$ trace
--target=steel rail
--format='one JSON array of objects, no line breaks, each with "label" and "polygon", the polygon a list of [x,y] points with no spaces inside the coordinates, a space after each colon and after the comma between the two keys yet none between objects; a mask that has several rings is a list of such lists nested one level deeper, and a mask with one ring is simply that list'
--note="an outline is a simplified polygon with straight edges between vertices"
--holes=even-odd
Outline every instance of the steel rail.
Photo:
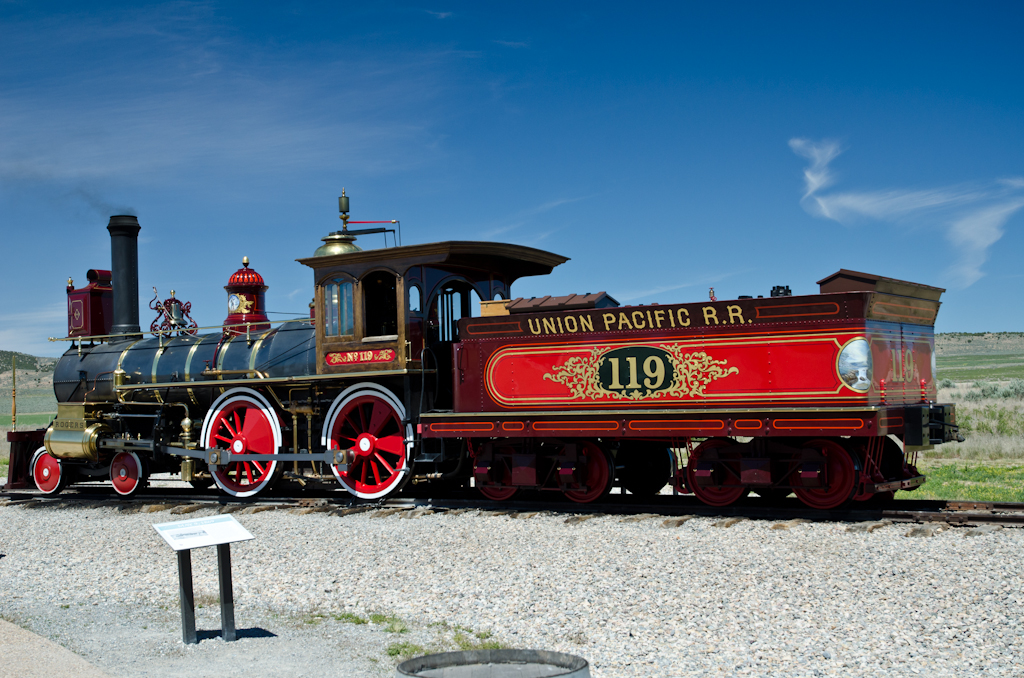
[{"label": "steel rail", "polygon": [[279,508],[328,507],[339,509],[362,507],[368,510],[392,508],[404,509],[427,508],[438,510],[472,510],[506,512],[545,512],[564,515],[593,514],[624,516],[648,513],[667,517],[689,515],[704,517],[743,517],[754,520],[781,520],[804,519],[816,522],[858,522],[888,520],[895,522],[947,523],[953,525],[995,524],[1024,527],[1024,503],[974,502],[930,500],[900,500],[883,507],[857,507],[826,511],[810,509],[791,499],[774,503],[750,501],[726,507],[710,507],[691,497],[665,496],[643,499],[628,495],[613,495],[600,502],[579,505],[566,500],[523,499],[498,502],[480,498],[465,492],[449,497],[402,497],[373,502],[338,495],[337,491],[310,492],[305,498],[265,496],[241,499],[214,493],[198,493],[194,490],[168,488],[128,498],[119,497],[111,488],[98,485],[69,488],[58,496],[49,496],[33,491],[0,491],[0,497],[6,497],[12,506],[34,501],[36,505],[78,505],[131,506],[149,504],[207,504],[225,507],[275,506]]}]

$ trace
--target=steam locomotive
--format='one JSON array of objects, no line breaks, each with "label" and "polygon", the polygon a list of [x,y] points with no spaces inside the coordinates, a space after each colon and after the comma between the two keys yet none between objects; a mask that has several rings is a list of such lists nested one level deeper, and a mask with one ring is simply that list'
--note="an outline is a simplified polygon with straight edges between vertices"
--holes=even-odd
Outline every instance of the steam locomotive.
[{"label": "steam locomotive", "polygon": [[38,490],[52,495],[78,479],[109,479],[118,495],[131,496],[145,488],[150,474],[169,471],[198,487],[215,486],[234,497],[254,497],[281,480],[305,487],[336,483],[356,497],[372,501],[393,496],[413,481],[446,488],[471,486],[491,500],[507,500],[521,490],[560,492],[575,502],[594,502],[617,486],[636,495],[654,495],[668,486],[717,507],[753,494],[768,498],[794,494],[810,508],[833,509],[855,501],[883,500],[926,481],[915,466],[918,451],[958,437],[954,405],[937,403],[933,328],[943,289],[843,269],[819,281],[820,294],[795,297],[777,287],[770,296],[669,305],[622,306],[606,293],[524,299],[511,297],[511,286],[520,277],[548,274],[567,257],[514,244],[453,241],[362,250],[348,226],[347,198],[342,198],[343,229],[329,234],[311,257],[296,260],[313,271],[314,298],[308,317],[272,323],[264,310],[265,281],[246,261],[227,281],[228,316],[213,332],[199,333],[185,304],[173,297],[150,305],[161,314],[146,334],[139,327],[136,217],[111,216],[112,271],[91,270],[85,288],[68,283],[68,338],[72,343],[55,368],[54,386],[59,410],[29,466]]}]

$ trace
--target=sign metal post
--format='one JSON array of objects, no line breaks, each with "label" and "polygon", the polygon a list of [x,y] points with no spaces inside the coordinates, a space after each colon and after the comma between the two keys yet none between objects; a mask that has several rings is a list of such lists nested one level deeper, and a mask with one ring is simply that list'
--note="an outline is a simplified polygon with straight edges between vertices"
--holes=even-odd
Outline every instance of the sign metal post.
[{"label": "sign metal post", "polygon": [[232,578],[231,571],[231,565],[230,544],[220,544],[217,546],[221,614],[223,639],[227,642],[236,640]]},{"label": "sign metal post", "polygon": [[195,620],[195,615],[191,553],[189,549],[177,551],[177,557],[179,581],[179,596],[182,624],[182,639],[185,644],[198,644]]},{"label": "sign metal post", "polygon": [[222,625],[222,638],[226,641],[236,641],[230,547],[231,542],[249,540],[255,538],[232,515],[223,515],[153,525],[162,538],[177,552],[180,606],[182,621],[182,638],[185,645],[198,643],[195,619],[195,610],[191,554],[191,549],[217,545],[220,602]]}]

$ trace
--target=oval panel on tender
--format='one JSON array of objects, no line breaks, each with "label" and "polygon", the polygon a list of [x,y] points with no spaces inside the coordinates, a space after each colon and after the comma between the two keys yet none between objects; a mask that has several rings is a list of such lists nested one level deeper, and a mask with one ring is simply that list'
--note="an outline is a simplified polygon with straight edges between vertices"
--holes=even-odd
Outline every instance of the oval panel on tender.
[{"label": "oval panel on tender", "polygon": [[624,393],[634,398],[646,398],[657,392],[669,389],[675,380],[673,363],[668,352],[660,348],[644,345],[635,345],[611,350],[601,356],[598,369],[598,383],[602,389],[615,393]]}]

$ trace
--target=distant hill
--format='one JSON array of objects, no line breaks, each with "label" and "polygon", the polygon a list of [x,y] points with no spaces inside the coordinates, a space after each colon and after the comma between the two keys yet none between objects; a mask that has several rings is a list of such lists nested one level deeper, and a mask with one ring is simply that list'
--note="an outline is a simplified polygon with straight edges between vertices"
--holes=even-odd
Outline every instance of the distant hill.
[{"label": "distant hill", "polygon": [[38,357],[18,352],[6,351],[0,350],[0,373],[10,373],[12,366],[12,358],[16,356],[19,373],[23,370],[27,371],[42,372],[52,372],[58,359],[51,357]]},{"label": "distant hill", "polygon": [[935,335],[936,356],[945,357],[961,355],[1019,355],[1024,354],[1024,332],[1002,332],[998,333],[941,333]]}]

